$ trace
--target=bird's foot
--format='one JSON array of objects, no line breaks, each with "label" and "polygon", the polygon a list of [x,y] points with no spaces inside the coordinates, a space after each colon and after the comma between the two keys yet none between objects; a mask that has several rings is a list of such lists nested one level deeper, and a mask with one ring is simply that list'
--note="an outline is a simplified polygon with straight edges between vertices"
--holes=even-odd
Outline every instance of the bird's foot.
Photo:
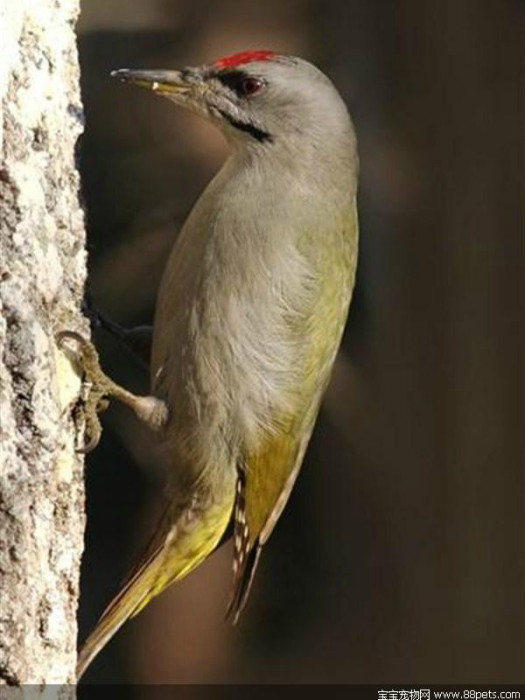
[{"label": "bird's foot", "polygon": [[62,331],[57,336],[58,345],[62,348],[66,341],[72,341],[76,346],[74,350],[70,348],[74,358],[81,371],[83,380],[83,390],[82,401],[84,409],[85,432],[87,439],[86,444],[77,450],[82,453],[86,453],[94,449],[98,444],[100,440],[102,429],[98,414],[104,411],[108,406],[111,397],[129,406],[141,420],[148,424],[155,431],[162,429],[168,420],[168,411],[165,402],[152,396],[136,396],[111,380],[101,369],[97,352],[93,344],[75,331]]}]

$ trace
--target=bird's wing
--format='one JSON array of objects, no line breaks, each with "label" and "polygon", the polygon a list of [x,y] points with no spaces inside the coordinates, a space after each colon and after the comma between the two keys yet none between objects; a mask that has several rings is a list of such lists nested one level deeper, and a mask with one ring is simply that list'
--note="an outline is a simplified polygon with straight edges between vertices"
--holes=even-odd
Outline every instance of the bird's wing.
[{"label": "bird's wing", "polygon": [[307,412],[299,418],[282,423],[279,432],[272,432],[257,450],[245,456],[244,464],[239,468],[234,516],[234,577],[231,597],[228,612],[236,623],[247,600],[262,547],[270,535],[287,502],[299,471],[313,427],[319,406],[319,399],[311,403]]},{"label": "bird's wing", "polygon": [[[286,416],[279,415],[255,449],[247,450],[244,455],[244,462],[238,468],[239,472],[234,513],[234,573],[233,590],[228,611],[236,622],[246,602],[262,547],[270,535],[286,504],[296,479],[313,429],[323,393],[327,385],[346,319],[353,286],[357,248],[357,214],[354,201],[347,218],[343,216],[341,226],[334,227],[330,238],[314,262],[320,282],[317,294],[312,297],[310,306],[299,316],[289,318],[289,323],[293,325],[292,336],[303,338],[302,357],[293,369],[295,377],[289,404],[294,406],[293,414]],[[308,257],[308,246],[304,256]]]}]

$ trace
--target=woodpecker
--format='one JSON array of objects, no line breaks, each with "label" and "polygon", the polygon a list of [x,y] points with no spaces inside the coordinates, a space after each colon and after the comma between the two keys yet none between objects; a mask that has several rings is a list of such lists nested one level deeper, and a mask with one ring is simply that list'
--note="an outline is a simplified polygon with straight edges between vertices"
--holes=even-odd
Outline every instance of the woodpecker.
[{"label": "woodpecker", "polygon": [[78,677],[126,620],[138,614],[152,598],[203,562],[232,531],[234,543],[232,592],[228,611],[235,623],[246,602],[259,557],[286,504],[300,468],[341,339],[354,286],[358,241],[356,201],[358,162],[355,133],[346,106],[331,81],[321,71],[303,59],[270,51],[245,51],[203,66],[172,70],[118,70],[111,74],[124,82],[145,87],[216,124],[230,145],[230,156],[193,207],[169,256],[157,298],[151,358],[151,397],[138,397],[117,386],[101,372],[93,347],[84,341],[81,352],[85,370],[93,386],[93,409],[100,410],[111,396],[125,402],[155,429],[172,472],[171,500],[144,554],[79,653]]}]

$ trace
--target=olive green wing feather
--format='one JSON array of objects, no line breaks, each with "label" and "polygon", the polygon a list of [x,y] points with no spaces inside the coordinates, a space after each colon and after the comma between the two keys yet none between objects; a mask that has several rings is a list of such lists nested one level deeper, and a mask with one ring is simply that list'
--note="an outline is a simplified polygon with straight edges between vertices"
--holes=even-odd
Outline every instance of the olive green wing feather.
[{"label": "olive green wing feather", "polygon": [[269,436],[262,446],[255,452],[246,456],[245,461],[239,470],[234,517],[234,577],[232,593],[227,615],[232,614],[235,624],[247,600],[262,547],[271,533],[288,499],[296,479],[314,422],[312,418],[310,430],[300,431],[298,425],[290,424],[289,429]]},{"label": "olive green wing feather", "polygon": [[[279,421],[255,450],[247,451],[239,468],[233,517],[234,543],[234,577],[231,598],[226,615],[232,614],[235,624],[246,603],[262,548],[271,534],[287,502],[299,472],[307,446],[311,436],[332,362],[323,362],[323,353],[320,354],[321,362],[316,363],[316,372],[311,365],[305,375],[306,389],[297,394],[297,412],[294,417]],[[331,353],[332,359],[335,352],[335,347]]]},{"label": "olive green wing feather", "polygon": [[[299,354],[297,366],[293,368],[296,386],[290,388],[289,405],[294,406],[294,414],[287,416],[277,415],[266,435],[255,449],[247,450],[239,468],[234,516],[234,572],[233,591],[228,610],[236,622],[246,602],[262,547],[269,537],[286,504],[298,474],[314,425],[324,391],[328,382],[345,323],[354,283],[356,262],[358,225],[356,208],[353,200],[351,207],[332,230],[326,233],[323,247],[309,245],[308,235],[302,242],[302,252],[316,268],[319,285],[309,308],[289,320],[292,337],[302,338],[302,350]],[[314,261],[311,257],[311,250],[317,251]]]}]

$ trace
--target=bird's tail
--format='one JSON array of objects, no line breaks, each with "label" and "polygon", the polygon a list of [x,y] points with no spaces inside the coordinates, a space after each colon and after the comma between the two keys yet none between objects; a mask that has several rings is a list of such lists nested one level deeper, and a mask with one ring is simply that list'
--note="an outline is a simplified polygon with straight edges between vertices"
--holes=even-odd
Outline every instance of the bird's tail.
[{"label": "bird's tail", "polygon": [[177,519],[170,518],[169,510],[164,516],[157,531],[161,536],[155,535],[146,555],[141,563],[103,613],[96,626],[80,650],[77,665],[77,681],[82,676],[92,661],[118,630],[129,618],[138,614],[151,600],[173,582],[182,578],[195,568],[215,550],[228,526],[233,506],[233,493],[227,496],[222,503],[215,503],[212,507],[196,513],[194,505],[184,509]]}]

